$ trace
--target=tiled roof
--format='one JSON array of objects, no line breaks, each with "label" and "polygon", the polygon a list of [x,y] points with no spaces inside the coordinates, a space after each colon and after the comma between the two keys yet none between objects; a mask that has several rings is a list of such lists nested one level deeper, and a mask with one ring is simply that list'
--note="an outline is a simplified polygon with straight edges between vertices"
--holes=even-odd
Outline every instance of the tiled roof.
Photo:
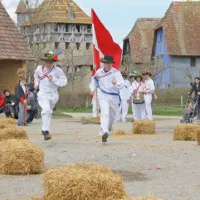
[{"label": "tiled roof", "polygon": [[[64,23],[83,24],[91,24],[91,18],[87,15],[84,12],[76,3],[71,0],[44,0],[42,4],[39,7],[37,11],[33,16],[31,20],[31,22],[26,23],[25,26],[28,25],[30,25],[30,23],[35,24],[54,23]],[[69,7],[70,2],[72,4],[73,12],[73,17],[72,19],[69,15],[70,10]]]},{"label": "tiled roof", "polygon": [[16,14],[25,13],[27,12],[27,10],[24,3],[24,0],[20,0],[16,11]]},{"label": "tiled roof", "polygon": [[160,20],[161,19],[155,18],[139,18],[136,22],[130,33],[128,35],[124,40],[125,40],[129,39],[130,47],[130,52],[134,62],[137,63],[141,63],[150,62],[151,58],[153,43],[154,35],[154,31],[155,27]]},{"label": "tiled roof", "polygon": [[200,54],[200,2],[195,2],[190,1],[186,2],[172,2],[164,17],[157,26],[156,29],[163,28],[167,47],[167,52],[169,55],[186,56],[199,56]]},{"label": "tiled roof", "polygon": [[30,60],[34,59],[33,54],[27,43],[21,34],[18,30],[14,23],[9,16],[1,2],[0,3],[0,60],[3,59],[23,60]]}]

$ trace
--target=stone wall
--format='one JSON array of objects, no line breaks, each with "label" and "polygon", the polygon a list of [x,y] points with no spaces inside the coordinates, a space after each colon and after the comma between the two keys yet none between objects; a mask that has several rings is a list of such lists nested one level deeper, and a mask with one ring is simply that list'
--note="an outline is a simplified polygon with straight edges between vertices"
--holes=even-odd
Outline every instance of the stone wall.
[{"label": "stone wall", "polygon": [[18,83],[19,79],[19,78],[16,73],[18,69],[23,67],[24,69],[26,68],[25,64],[26,63],[22,61],[10,60],[0,60],[0,89],[1,93],[4,89],[9,89],[11,93],[13,93],[16,85]]}]

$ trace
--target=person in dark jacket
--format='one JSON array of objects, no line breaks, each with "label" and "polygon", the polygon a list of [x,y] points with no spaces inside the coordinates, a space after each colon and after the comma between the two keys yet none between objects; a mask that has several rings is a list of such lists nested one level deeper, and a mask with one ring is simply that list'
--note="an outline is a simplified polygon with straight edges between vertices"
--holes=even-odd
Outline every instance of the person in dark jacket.
[{"label": "person in dark jacket", "polygon": [[199,113],[200,109],[200,77],[196,77],[195,79],[195,83],[193,84],[191,89],[189,93],[189,95],[192,95],[193,93],[195,94],[194,101],[196,103],[195,112],[195,113],[199,119],[200,115],[199,117],[200,111]]},{"label": "person in dark jacket", "polygon": [[18,84],[17,85],[15,89],[16,102],[18,105],[19,110],[18,115],[18,126],[25,126],[27,125],[26,120],[27,122],[27,110],[26,101],[27,103],[28,90],[26,84],[26,74],[24,69],[20,68],[19,70],[18,68],[17,75],[18,75],[20,79]]},{"label": "person in dark jacket", "polygon": [[39,107],[37,98],[37,94],[39,91],[39,89],[36,90],[34,87],[35,83],[34,81],[34,77],[32,77],[31,80],[30,84],[28,86],[29,91],[33,93],[34,97],[35,104],[33,105],[35,105],[34,109],[36,113],[35,114],[35,118],[38,119],[38,111]]},{"label": "person in dark jacket", "polygon": [[27,102],[26,101],[27,109],[27,124],[30,124],[33,120],[34,119],[37,112],[36,106],[35,105],[35,101],[34,94],[30,91],[28,91]]},{"label": "person in dark jacket", "polygon": [[8,89],[5,89],[4,92],[5,100],[4,98],[5,112],[6,117],[11,117],[17,119],[18,119],[18,110],[17,108],[15,95],[11,94],[10,93]]}]

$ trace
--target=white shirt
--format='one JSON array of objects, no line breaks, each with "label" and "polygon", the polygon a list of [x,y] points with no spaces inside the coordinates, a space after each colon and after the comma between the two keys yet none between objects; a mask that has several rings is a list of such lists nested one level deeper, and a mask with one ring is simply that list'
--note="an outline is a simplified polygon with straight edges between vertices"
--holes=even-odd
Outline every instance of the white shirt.
[{"label": "white shirt", "polygon": [[130,99],[131,95],[131,85],[130,81],[126,79],[125,81],[124,79],[124,86],[120,91],[120,96],[122,100],[126,100]]},{"label": "white shirt", "polygon": [[[90,85],[90,89],[93,93],[95,90],[95,89],[97,86],[96,82],[94,78],[96,77],[98,79],[101,89],[107,92],[112,93],[117,93],[119,94],[121,89],[124,87],[124,80],[121,74],[117,69],[113,68],[108,72],[106,72],[105,73],[104,68],[100,68],[96,73],[94,76]],[[113,95],[111,95],[103,93],[98,87],[98,89],[97,94],[98,98],[111,98],[109,97]],[[116,80],[117,83],[115,85],[111,82],[114,80]]]},{"label": "white shirt", "polygon": [[63,71],[59,67],[55,66],[54,66],[52,70],[47,76],[51,75],[53,78],[54,79],[50,80],[46,77],[42,79],[40,78],[44,76],[44,75],[48,70],[45,66],[43,71],[43,66],[39,65],[35,71],[34,77],[35,79],[35,85],[39,85],[39,88],[40,92],[45,93],[52,93],[57,92],[57,91],[59,87],[64,87],[67,83],[67,79]]},{"label": "white shirt", "polygon": [[143,82],[140,82],[134,81],[132,84],[132,93],[135,93],[133,91],[136,90],[139,92],[143,92],[144,90],[144,86],[145,86]]},{"label": "white shirt", "polygon": [[153,80],[150,78],[147,80],[145,80],[144,85],[145,85],[144,88],[144,92],[146,92],[152,94],[155,92],[155,88]]}]

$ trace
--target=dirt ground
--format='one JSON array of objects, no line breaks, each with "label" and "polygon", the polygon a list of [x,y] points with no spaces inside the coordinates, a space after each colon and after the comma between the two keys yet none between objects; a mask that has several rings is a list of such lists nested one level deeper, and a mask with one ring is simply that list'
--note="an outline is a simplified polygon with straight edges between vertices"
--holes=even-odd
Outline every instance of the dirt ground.
[{"label": "dirt ground", "polygon": [[[52,122],[52,133],[53,139],[48,142],[44,142],[41,133],[41,120],[36,120],[27,128],[31,142],[32,142],[45,151],[45,164],[47,169],[72,163],[83,162],[92,163],[108,167],[121,175],[125,182],[125,186],[128,194],[135,197],[140,196],[146,196],[151,192],[157,197],[167,200],[200,200],[200,161],[199,163],[200,148],[196,142],[185,142],[173,141],[173,126],[179,123],[179,118],[173,117],[156,117],[157,127],[157,135],[140,135],[114,136],[110,137],[108,145],[102,146],[98,134],[100,125],[81,125],[80,118],[85,114],[74,114],[74,118],[70,119],[54,119]],[[43,194],[42,175],[34,175],[32,176],[0,176],[0,200],[11,199],[13,200],[22,198],[27,199],[31,197],[38,197]],[[115,123],[114,130],[123,129],[131,133],[132,127],[132,122],[125,123]],[[161,169],[157,169],[158,165]]]}]

